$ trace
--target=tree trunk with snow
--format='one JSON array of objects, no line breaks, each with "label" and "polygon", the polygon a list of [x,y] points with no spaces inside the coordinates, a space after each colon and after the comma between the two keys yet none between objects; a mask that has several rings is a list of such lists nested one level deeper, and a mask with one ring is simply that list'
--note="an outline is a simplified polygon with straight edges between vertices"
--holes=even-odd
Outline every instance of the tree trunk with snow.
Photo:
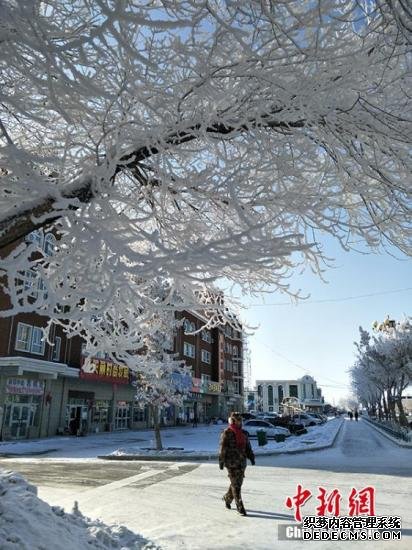
[{"label": "tree trunk with snow", "polygon": [[153,421],[153,426],[155,437],[156,450],[158,451],[163,450],[160,427],[159,416],[159,407],[156,405],[150,405],[150,410],[152,415]]},{"label": "tree trunk with snow", "polygon": [[398,408],[399,414],[399,424],[404,427],[409,427],[408,419],[407,419],[403,406],[401,395],[397,395],[396,398],[396,404]]}]

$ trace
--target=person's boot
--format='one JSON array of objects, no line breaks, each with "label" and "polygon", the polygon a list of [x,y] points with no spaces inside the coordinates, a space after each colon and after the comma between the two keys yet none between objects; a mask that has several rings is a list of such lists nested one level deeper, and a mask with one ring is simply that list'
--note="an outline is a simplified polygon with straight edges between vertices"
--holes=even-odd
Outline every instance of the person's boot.
[{"label": "person's boot", "polygon": [[231,505],[229,500],[228,499],[226,495],[222,497],[222,499],[225,503],[225,505],[226,509],[230,510],[231,509]]},{"label": "person's boot", "polygon": [[242,501],[240,501],[237,505],[237,510],[239,514],[243,516],[247,516],[247,514]]}]

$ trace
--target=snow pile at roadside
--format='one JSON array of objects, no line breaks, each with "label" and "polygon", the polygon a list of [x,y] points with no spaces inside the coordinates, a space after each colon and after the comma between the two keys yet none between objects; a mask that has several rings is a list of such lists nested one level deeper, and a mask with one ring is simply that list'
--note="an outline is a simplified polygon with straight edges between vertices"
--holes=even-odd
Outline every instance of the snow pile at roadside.
[{"label": "snow pile at roadside", "polygon": [[[208,430],[209,433],[203,432],[201,437],[196,437],[197,433],[195,429],[187,434],[176,434],[172,441],[168,440],[168,445],[174,444],[176,447],[165,448],[161,451],[133,446],[129,447],[118,448],[107,456],[112,457],[140,456],[143,457],[183,457],[189,459],[192,457],[207,458],[217,458],[217,449],[220,432],[222,428],[220,426],[220,430]],[[270,438],[265,446],[259,446],[256,438],[251,438],[251,444],[256,455],[272,454],[312,450],[332,445],[338,430],[344,420],[341,418],[333,418],[324,424],[308,428],[308,433],[300,436],[290,436],[283,442],[276,442]],[[182,435],[193,435],[196,439],[187,438],[183,439]]]},{"label": "snow pile at roadside", "polygon": [[133,550],[142,549],[152,549],[159,548],[139,535],[134,534],[123,526],[110,527],[96,520],[91,520],[85,517],[78,511],[76,505],[72,514],[66,513],[60,507],[51,507],[37,497],[37,488],[27,483],[25,479],[18,474],[8,471],[0,471],[0,550],[39,550],[43,549],[64,550],[109,549]]},{"label": "snow pile at roadside", "polygon": [[33,455],[45,453],[53,449],[58,449],[59,445],[55,438],[49,438],[47,439],[27,441],[14,441],[0,442],[0,456],[15,455],[20,455],[29,454]]}]

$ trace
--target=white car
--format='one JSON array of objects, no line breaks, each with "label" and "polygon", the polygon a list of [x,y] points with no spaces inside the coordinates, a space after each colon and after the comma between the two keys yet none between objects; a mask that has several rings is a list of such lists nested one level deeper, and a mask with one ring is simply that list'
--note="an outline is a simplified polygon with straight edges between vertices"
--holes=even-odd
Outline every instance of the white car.
[{"label": "white car", "polygon": [[309,426],[313,426],[317,425],[322,424],[321,420],[315,417],[308,414],[302,413],[293,416],[293,419],[295,423],[301,424],[306,427]]},{"label": "white car", "polygon": [[243,428],[249,436],[257,436],[257,431],[262,430],[266,432],[267,437],[275,437],[275,435],[283,435],[288,438],[292,433],[286,428],[278,426],[274,426],[270,423],[264,420],[258,419],[251,419],[243,422]]}]

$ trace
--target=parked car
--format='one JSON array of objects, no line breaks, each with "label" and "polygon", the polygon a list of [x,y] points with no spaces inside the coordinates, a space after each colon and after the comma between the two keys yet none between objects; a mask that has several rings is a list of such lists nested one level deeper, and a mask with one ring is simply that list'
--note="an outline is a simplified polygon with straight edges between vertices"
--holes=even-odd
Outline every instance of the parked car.
[{"label": "parked car", "polygon": [[278,426],[274,426],[270,423],[264,420],[260,419],[252,419],[250,420],[246,420],[243,424],[243,428],[249,436],[257,436],[257,430],[264,430],[268,438],[271,437],[275,437],[275,435],[283,435],[288,438],[292,433],[286,428]]},{"label": "parked car", "polygon": [[279,418],[279,416],[262,416],[264,417],[259,417],[259,419],[263,420],[270,423],[274,425],[278,425],[276,423]]},{"label": "parked car", "polygon": [[241,413],[243,420],[255,419],[256,418],[255,414],[253,414],[249,412],[243,412],[245,413]]},{"label": "parked car", "polygon": [[304,429],[306,434],[305,426],[304,425],[294,421],[291,417],[286,415],[282,416],[279,415],[275,417],[266,417],[263,419],[275,426],[287,428],[293,434],[300,433],[298,434],[302,434]]},{"label": "parked car", "polygon": [[306,414],[315,418],[317,418],[322,422],[320,423],[324,423],[327,421],[327,417],[324,415],[320,413],[312,412],[307,412]]},{"label": "parked car", "polygon": [[315,417],[305,413],[298,413],[300,414],[296,414],[293,416],[293,420],[297,423],[301,424],[306,427],[311,426],[319,425],[323,422],[321,420]]}]

